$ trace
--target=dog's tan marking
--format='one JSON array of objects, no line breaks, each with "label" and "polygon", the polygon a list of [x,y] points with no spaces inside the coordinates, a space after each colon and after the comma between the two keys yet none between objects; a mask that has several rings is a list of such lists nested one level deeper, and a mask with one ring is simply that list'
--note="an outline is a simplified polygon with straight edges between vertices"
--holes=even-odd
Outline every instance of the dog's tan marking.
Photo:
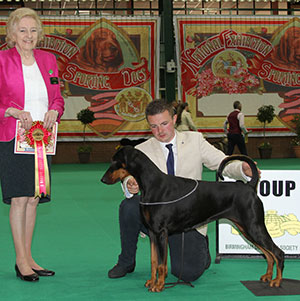
[{"label": "dog's tan marking", "polygon": [[150,214],[148,210],[143,210],[143,216],[144,214],[145,221],[149,222],[150,220]]},{"label": "dog's tan marking", "polygon": [[[261,252],[265,255],[267,263],[267,270],[265,274],[260,277],[260,280],[264,282],[269,282],[269,286],[272,287],[279,287],[281,283],[282,279],[282,272],[278,265],[278,260],[277,260],[275,255],[269,251],[266,250],[260,246],[255,243],[252,242],[257,248],[261,250]],[[236,223],[235,224],[236,226],[243,235],[245,237],[248,239],[246,234],[242,227]],[[276,278],[272,280],[273,275],[274,259],[276,262],[276,269],[277,273]]]},{"label": "dog's tan marking", "polygon": [[[165,280],[167,276],[168,272],[167,262],[168,256],[168,242],[166,241],[163,261],[162,265],[161,263],[159,266],[157,262],[157,267],[156,269],[157,273],[155,274],[156,280],[154,284],[150,290],[149,288],[149,291],[156,292],[161,292],[165,287]],[[154,249],[157,251],[156,247],[154,245]],[[151,250],[152,252],[152,247]],[[157,257],[157,252],[156,255]],[[157,275],[158,273],[158,277]]]},{"label": "dog's tan marking", "polygon": [[154,243],[152,241],[151,244],[151,279],[147,280],[145,284],[145,286],[149,288],[149,291],[153,291],[153,289],[156,283],[157,274],[158,260],[157,249]]},{"label": "dog's tan marking", "polygon": [[278,265],[278,261],[275,256],[273,256],[276,262],[276,269],[277,273],[276,278],[271,281],[270,283],[270,287],[279,287],[281,285],[282,279],[282,269],[280,269]]},{"label": "dog's tan marking", "polygon": [[158,278],[156,283],[152,290],[154,292],[160,292],[164,289],[166,274],[166,268],[165,264],[160,264],[158,267]]},{"label": "dog's tan marking", "polygon": [[121,181],[125,179],[129,174],[128,171],[122,168],[121,168],[117,170],[112,172],[110,178],[111,176],[111,179],[115,182],[116,182],[120,179]]}]

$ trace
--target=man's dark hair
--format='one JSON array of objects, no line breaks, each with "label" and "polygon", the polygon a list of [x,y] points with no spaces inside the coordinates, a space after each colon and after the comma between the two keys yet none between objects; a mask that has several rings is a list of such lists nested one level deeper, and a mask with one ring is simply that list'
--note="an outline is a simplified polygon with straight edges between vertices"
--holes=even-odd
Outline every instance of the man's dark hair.
[{"label": "man's dark hair", "polygon": [[155,99],[147,105],[145,112],[147,120],[148,120],[148,116],[151,116],[159,114],[165,112],[166,110],[169,111],[170,114],[173,118],[174,112],[172,104],[173,103],[169,103],[162,99]]},{"label": "man's dark hair", "polygon": [[241,104],[240,101],[235,101],[233,104],[234,109],[238,109]]}]

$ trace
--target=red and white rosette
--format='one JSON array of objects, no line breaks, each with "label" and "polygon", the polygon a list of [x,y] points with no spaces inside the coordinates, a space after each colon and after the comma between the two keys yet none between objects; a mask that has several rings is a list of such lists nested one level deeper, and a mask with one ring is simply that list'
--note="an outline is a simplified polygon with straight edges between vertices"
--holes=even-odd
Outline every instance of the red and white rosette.
[{"label": "red and white rosette", "polygon": [[50,183],[49,172],[46,154],[46,149],[45,147],[49,144],[51,136],[51,132],[43,127],[43,121],[36,121],[32,123],[32,127],[26,132],[26,140],[29,145],[35,149],[35,197],[44,197],[50,194]]}]

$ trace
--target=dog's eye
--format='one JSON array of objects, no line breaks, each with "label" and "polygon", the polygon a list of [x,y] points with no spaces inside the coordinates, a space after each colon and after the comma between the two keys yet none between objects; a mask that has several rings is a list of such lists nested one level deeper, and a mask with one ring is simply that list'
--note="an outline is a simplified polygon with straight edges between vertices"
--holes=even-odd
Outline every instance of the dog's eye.
[{"label": "dog's eye", "polygon": [[115,169],[119,169],[122,168],[122,165],[120,161],[113,161],[112,163],[112,167],[113,165]]}]

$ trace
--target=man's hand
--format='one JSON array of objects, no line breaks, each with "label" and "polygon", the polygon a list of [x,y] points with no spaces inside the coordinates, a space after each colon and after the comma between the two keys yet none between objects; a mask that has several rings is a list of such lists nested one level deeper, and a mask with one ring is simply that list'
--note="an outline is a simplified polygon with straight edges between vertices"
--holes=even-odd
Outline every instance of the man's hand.
[{"label": "man's hand", "polygon": [[135,179],[136,178],[131,177],[127,182],[127,190],[132,194],[137,194],[139,192],[139,188],[138,184]]},{"label": "man's hand", "polygon": [[[242,165],[242,169],[244,174],[249,177],[252,177],[252,171],[249,165],[247,164],[249,163],[243,162]],[[261,174],[261,172],[259,168],[257,168],[258,170],[259,177]],[[255,164],[257,164],[256,161]]]}]

